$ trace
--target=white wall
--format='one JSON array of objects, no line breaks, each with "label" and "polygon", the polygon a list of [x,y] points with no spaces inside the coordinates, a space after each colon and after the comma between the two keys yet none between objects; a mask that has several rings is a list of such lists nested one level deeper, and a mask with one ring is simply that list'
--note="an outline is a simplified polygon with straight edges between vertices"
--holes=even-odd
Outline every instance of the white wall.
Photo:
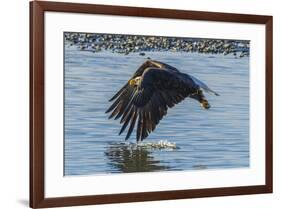
[{"label": "white wall", "polygon": [[[0,182],[1,198],[0,207],[9,209],[28,207],[28,139],[28,70],[28,61],[29,57],[28,53],[29,39],[28,29],[29,25],[28,18],[29,10],[29,5],[27,0],[12,0],[1,2],[0,22],[1,24],[0,41],[1,65],[0,70],[1,74],[0,79],[0,92],[1,98],[0,107],[0,156],[1,169]],[[281,144],[280,140],[281,134],[281,130],[277,130],[277,126],[280,122],[280,111],[277,107],[281,105],[280,93],[277,98],[277,89],[281,89],[281,84],[276,80],[281,77],[281,65],[279,57],[281,54],[280,42],[281,32],[281,17],[279,1],[273,0],[257,0],[253,1],[249,0],[181,0],[121,0],[117,1],[111,0],[71,0],[74,2],[81,2],[107,4],[114,4],[134,6],[156,7],[180,9],[213,11],[222,12],[246,13],[272,15],[274,16],[274,108],[274,128],[274,192],[273,194],[210,198],[152,202],[140,203],[120,204],[97,206],[80,207],[82,208],[111,209],[120,207],[125,209],[156,208],[166,209],[171,208],[195,208],[199,209],[208,208],[224,209],[249,208],[259,208],[276,209],[281,202],[280,166],[281,156],[280,152],[278,148]]]}]

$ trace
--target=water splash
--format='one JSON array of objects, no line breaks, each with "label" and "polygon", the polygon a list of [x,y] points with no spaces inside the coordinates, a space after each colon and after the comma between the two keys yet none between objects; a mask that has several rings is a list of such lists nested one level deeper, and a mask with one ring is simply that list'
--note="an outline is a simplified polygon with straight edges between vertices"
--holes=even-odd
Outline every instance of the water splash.
[{"label": "water splash", "polygon": [[141,147],[153,149],[165,149],[172,150],[179,149],[179,147],[177,147],[176,143],[170,142],[167,140],[161,140],[157,142],[143,142],[136,144],[136,146]]}]

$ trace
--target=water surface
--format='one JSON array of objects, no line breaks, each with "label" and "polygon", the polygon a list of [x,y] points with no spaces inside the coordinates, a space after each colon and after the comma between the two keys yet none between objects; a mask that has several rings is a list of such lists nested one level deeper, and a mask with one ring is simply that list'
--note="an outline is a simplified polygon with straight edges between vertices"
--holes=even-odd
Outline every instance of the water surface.
[{"label": "water surface", "polygon": [[[213,169],[240,168],[249,166],[249,57],[237,58],[231,56],[174,52],[156,52],[146,53],[146,56],[140,56],[137,52],[126,55],[108,52],[93,53],[79,50],[75,47],[65,46],[65,67],[64,71],[65,83],[64,107],[65,111],[64,121],[65,141],[64,171],[65,175],[86,175],[112,173],[159,171],[173,171],[201,169]],[[169,110],[154,132],[144,142],[157,142],[161,140],[167,140],[176,144],[179,149],[154,149],[132,146],[135,141],[135,133],[132,134],[128,142],[124,141],[125,135],[118,135],[121,126],[118,120],[108,120],[105,111],[111,105],[108,101],[127,81],[141,64],[145,61],[147,56],[166,63],[178,68],[182,72],[190,74],[205,82],[221,96],[206,95],[211,105],[210,110],[205,110],[200,107],[199,103],[191,99],[187,99]]]}]

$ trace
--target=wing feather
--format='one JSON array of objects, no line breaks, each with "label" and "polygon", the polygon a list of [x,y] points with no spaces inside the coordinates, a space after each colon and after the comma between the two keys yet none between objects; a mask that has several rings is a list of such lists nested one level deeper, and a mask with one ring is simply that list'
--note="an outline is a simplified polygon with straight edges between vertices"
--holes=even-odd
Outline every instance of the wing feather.
[{"label": "wing feather", "polygon": [[135,106],[134,109],[133,114],[131,118],[132,118],[131,121],[130,126],[125,139],[126,140],[129,138],[134,128],[136,120],[137,120],[137,116],[138,116]]},{"label": "wing feather", "polygon": [[139,111],[139,114],[137,128],[136,137],[137,141],[140,141],[141,137],[142,127],[142,111]]},{"label": "wing feather", "polygon": [[108,101],[110,102],[117,98],[125,89],[129,86],[127,82],[113,97]]},{"label": "wing feather", "polygon": [[127,86],[126,88],[122,90],[118,96],[119,97],[114,98],[116,99],[111,106],[107,109],[105,113],[109,113],[110,112],[114,109],[115,109],[117,105],[118,105],[120,101],[125,99],[124,96],[124,94],[125,96],[130,89],[130,86]]},{"label": "wing feather", "polygon": [[123,122],[124,122],[124,123],[119,133],[120,136],[124,130],[125,130],[131,119],[131,118],[135,111],[134,112],[134,107],[130,107],[132,108],[130,110],[126,116],[126,117]]},{"label": "wing feather", "polygon": [[128,105],[134,94],[134,92],[133,88],[130,88],[130,90],[125,100],[124,98],[123,101],[121,104],[120,108],[118,109],[118,113],[114,119],[116,120],[117,119],[121,117],[124,113],[124,111]]}]

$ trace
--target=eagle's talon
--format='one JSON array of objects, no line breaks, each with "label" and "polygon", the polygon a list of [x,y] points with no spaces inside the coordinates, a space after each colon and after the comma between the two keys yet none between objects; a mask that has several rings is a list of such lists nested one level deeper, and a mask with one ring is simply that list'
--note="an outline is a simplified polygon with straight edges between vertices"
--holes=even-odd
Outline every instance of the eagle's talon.
[{"label": "eagle's talon", "polygon": [[209,109],[211,107],[208,101],[207,100],[203,100],[201,103],[201,106],[205,109]]}]

